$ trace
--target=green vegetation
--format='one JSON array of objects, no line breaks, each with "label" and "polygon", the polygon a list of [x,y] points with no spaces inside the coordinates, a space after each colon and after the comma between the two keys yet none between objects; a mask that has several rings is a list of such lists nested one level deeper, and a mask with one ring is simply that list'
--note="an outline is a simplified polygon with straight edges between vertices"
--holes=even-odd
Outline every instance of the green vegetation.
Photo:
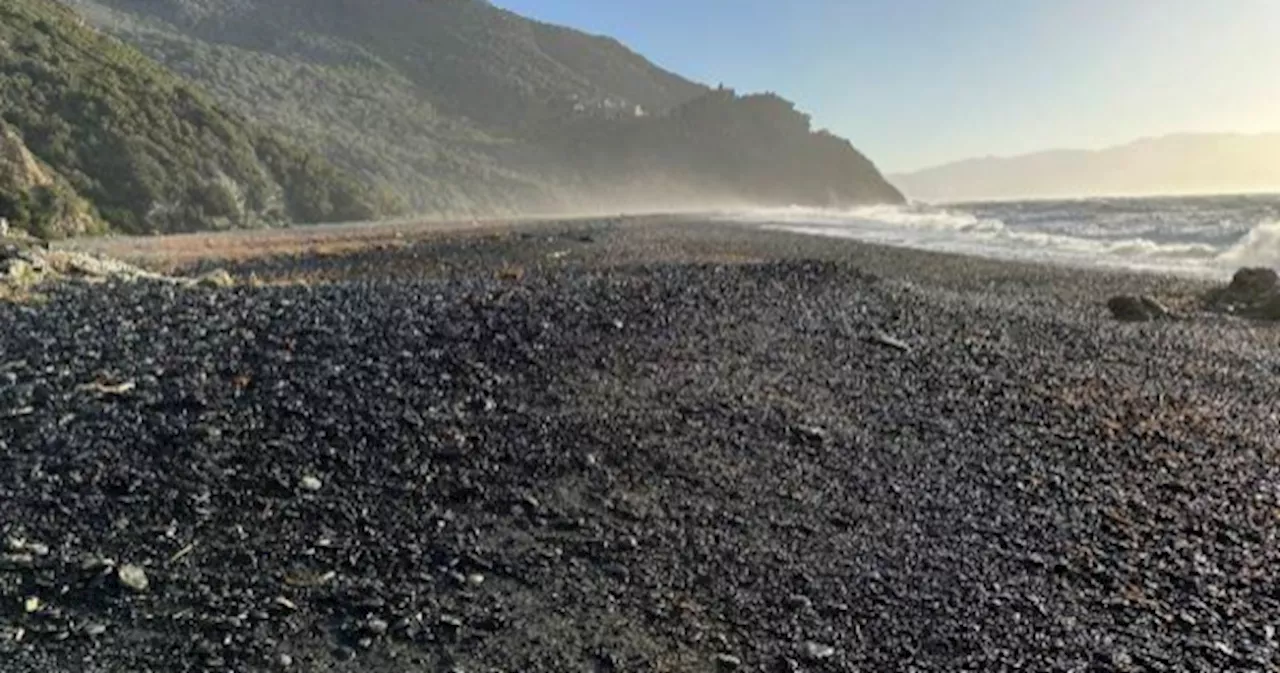
[{"label": "green vegetation", "polygon": [[0,215],[14,231],[22,232],[45,240],[73,235],[99,233],[105,230],[100,221],[90,214],[88,205],[69,188],[63,184],[32,187],[30,190],[16,191],[0,190]]},{"label": "green vegetation", "polygon": [[39,162],[26,147],[16,132],[0,120],[0,219],[4,220],[5,228],[46,239],[64,236],[101,232],[105,226],[87,202],[74,193],[64,179]]},{"label": "green vegetation", "polygon": [[269,225],[290,220],[319,221],[368,219],[377,216],[390,205],[319,158],[312,156],[270,133],[249,127],[242,119],[215,106],[203,94],[164,70],[139,52],[87,27],[79,16],[52,0],[7,0],[0,8],[0,119],[18,131],[28,149],[63,180],[68,188],[52,187],[23,196],[8,194],[2,204],[24,228],[39,228],[42,215],[71,202],[71,189],[88,199],[111,227],[130,234]]},{"label": "green vegetation", "polygon": [[[581,208],[657,208],[728,202],[834,204],[900,200],[873,165],[841,138],[810,131],[809,120],[778,96],[739,97],[713,90],[663,70],[611,39],[528,20],[479,0],[235,0],[66,0],[89,20],[209,92],[221,104],[303,147],[315,149],[336,165],[384,193],[395,193],[418,212],[449,216],[488,215]],[[205,209],[224,211],[234,198],[216,186],[197,190]],[[297,210],[314,201],[310,198],[280,201]]]},{"label": "green vegetation", "polygon": [[580,109],[579,117],[633,111],[636,105],[657,114],[701,94],[706,88],[660,69],[613,40],[534,22],[476,0],[381,0],[375,4],[351,1],[259,0],[232,3],[201,0],[75,0],[71,3],[92,21],[214,94],[222,104],[306,146],[318,149],[334,163],[404,197],[418,211],[440,214],[482,214],[556,207],[576,179],[565,167],[545,164],[542,148],[525,143],[526,128]]}]

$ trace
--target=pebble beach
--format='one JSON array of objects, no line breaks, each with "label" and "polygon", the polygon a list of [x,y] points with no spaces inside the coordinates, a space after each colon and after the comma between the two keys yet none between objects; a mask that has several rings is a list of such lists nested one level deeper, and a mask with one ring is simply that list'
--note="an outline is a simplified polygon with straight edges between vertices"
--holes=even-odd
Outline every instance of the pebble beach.
[{"label": "pebble beach", "polygon": [[[1195,313],[1207,281],[986,260],[683,219],[651,216],[471,227],[335,248],[182,260],[184,273],[226,269],[234,283],[180,285],[147,279],[48,285],[37,301],[0,303],[0,671],[1157,671],[1280,670],[1280,417],[1280,331],[1264,323]],[[1119,293],[1155,296],[1187,319],[1134,325],[1112,321],[1105,300]]]}]

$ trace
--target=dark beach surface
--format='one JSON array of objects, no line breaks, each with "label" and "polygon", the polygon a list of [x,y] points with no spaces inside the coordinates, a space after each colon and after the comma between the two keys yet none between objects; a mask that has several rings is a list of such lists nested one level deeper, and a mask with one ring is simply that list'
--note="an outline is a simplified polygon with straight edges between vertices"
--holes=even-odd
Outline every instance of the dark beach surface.
[{"label": "dark beach surface", "polygon": [[[1280,329],[1194,313],[1200,281],[1033,266],[901,250],[734,226],[650,218],[500,225],[371,237],[359,244],[182,255],[193,271],[222,266],[242,282],[230,287],[181,287],[150,281],[46,287],[44,302],[0,306],[0,671],[1069,671],[1280,670],[1280,416]],[[1192,319],[1132,325],[1112,321],[1104,302],[1117,293],[1151,294]]]}]

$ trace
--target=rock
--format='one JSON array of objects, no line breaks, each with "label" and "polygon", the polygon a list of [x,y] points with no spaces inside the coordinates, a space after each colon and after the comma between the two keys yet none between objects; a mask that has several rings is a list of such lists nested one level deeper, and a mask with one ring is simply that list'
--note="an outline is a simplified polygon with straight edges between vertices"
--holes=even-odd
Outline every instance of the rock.
[{"label": "rock", "polygon": [[742,663],[740,658],[729,654],[717,654],[714,659],[714,661],[717,667],[723,670],[735,670],[739,668]]},{"label": "rock", "polygon": [[1259,303],[1253,311],[1253,316],[1260,319],[1280,321],[1280,292],[1277,295]]},{"label": "rock", "polygon": [[904,341],[884,333],[876,332],[868,337],[868,341],[874,344],[902,352],[911,352],[911,346]]},{"label": "rock", "polygon": [[126,564],[119,567],[117,571],[117,578],[120,585],[136,593],[142,593],[147,591],[149,587],[149,580],[147,575],[141,567],[130,564]]},{"label": "rock", "polygon": [[293,665],[294,661],[292,656],[286,653],[281,653],[276,658],[276,663],[279,668],[285,669],[289,668]]},{"label": "rock", "polygon": [[[44,555],[48,553],[47,546],[36,543],[32,543],[20,538],[9,537],[5,541],[5,551],[12,553],[21,553],[28,552],[37,555]],[[37,551],[38,549],[44,551]]]},{"label": "rock", "polygon": [[788,599],[788,606],[795,611],[812,609],[813,605],[812,600],[806,596],[798,594],[793,594]]},{"label": "rock", "polygon": [[307,588],[322,586],[334,580],[337,576],[336,571],[315,572],[299,570],[294,570],[285,574],[284,580],[286,585],[294,587]]},{"label": "rock", "polygon": [[377,618],[370,618],[362,626],[362,630],[371,635],[380,637],[386,634],[391,626],[387,621]]},{"label": "rock", "polygon": [[1226,291],[1233,296],[1245,299],[1280,293],[1280,275],[1276,270],[1269,268],[1243,268],[1237,271]]},{"label": "rock", "polygon": [[451,615],[441,615],[439,619],[440,626],[455,630],[462,628],[463,622],[461,618]]},{"label": "rock", "polygon": [[197,281],[198,286],[210,288],[226,288],[234,286],[236,282],[235,278],[227,271],[223,269],[216,269],[200,276]]},{"label": "rock", "polygon": [[804,442],[815,444],[820,444],[824,442],[828,436],[827,430],[823,428],[815,426],[798,425],[791,428],[792,432],[796,438]]},{"label": "rock", "polygon": [[320,479],[314,476],[308,475],[301,478],[299,482],[299,487],[303,490],[311,492],[315,492],[320,491],[323,485]]},{"label": "rock", "polygon": [[35,559],[33,555],[28,553],[7,553],[0,555],[0,569],[9,570],[20,570],[33,568],[35,563]]},{"label": "rock", "polygon": [[1140,301],[1149,314],[1155,319],[1166,319],[1172,317],[1172,313],[1162,304],[1150,296],[1144,295],[1140,297]]},{"label": "rock", "polygon": [[1265,268],[1243,268],[1236,273],[1228,286],[1210,293],[1206,300],[1210,309],[1257,319],[1280,320],[1280,279],[1275,269]]},{"label": "rock", "polygon": [[835,655],[835,648],[829,645],[819,643],[811,641],[806,641],[802,648],[802,653],[805,659],[812,661],[821,661],[829,659]]},{"label": "rock", "polygon": [[84,631],[85,634],[90,637],[95,637],[100,636],[106,633],[107,627],[102,624],[95,623],[85,626]]},{"label": "rock", "polygon": [[1121,295],[1111,298],[1106,304],[1113,317],[1117,320],[1125,322],[1144,322],[1169,318],[1171,313],[1156,300],[1148,296]]}]

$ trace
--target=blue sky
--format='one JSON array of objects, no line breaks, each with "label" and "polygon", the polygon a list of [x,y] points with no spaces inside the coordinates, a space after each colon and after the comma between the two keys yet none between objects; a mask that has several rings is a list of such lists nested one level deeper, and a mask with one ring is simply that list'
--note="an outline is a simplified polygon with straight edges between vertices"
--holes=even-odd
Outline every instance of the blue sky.
[{"label": "blue sky", "polygon": [[1148,136],[1187,131],[1280,131],[1280,0],[644,0],[498,0],[494,3],[528,16],[615,37],[661,65],[708,84],[724,83],[741,91],[773,90],[795,101],[820,125],[848,137],[887,171],[904,170],[974,156],[1011,154],[1057,147],[1098,147]]}]

